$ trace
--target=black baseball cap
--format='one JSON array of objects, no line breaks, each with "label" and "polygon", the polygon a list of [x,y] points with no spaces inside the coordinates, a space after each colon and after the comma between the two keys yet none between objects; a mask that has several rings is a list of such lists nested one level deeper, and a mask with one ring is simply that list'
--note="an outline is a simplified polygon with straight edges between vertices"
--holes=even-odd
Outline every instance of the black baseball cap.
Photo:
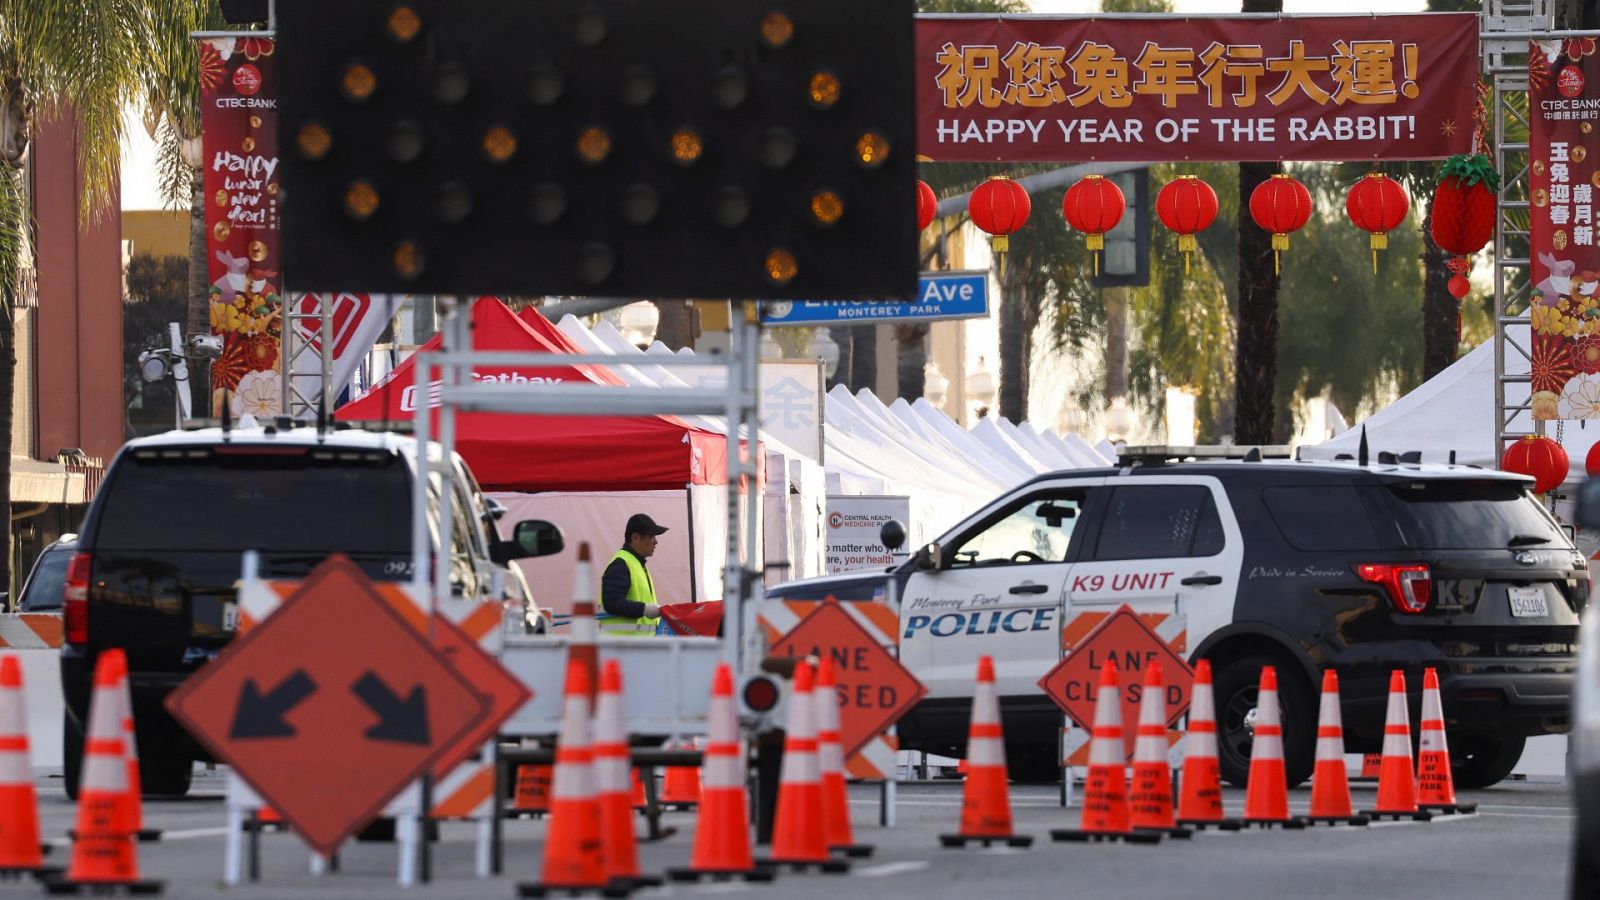
[{"label": "black baseball cap", "polygon": [[634,514],[629,519],[626,526],[625,537],[630,537],[635,534],[641,534],[649,536],[655,536],[667,532],[669,529],[654,522],[647,514]]}]

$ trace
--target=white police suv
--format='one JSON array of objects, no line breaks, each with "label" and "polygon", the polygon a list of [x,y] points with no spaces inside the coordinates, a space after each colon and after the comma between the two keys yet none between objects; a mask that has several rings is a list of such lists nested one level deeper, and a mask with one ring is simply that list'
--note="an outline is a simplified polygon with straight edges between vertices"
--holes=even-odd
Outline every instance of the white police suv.
[{"label": "white police suv", "polygon": [[1439,670],[1458,786],[1490,785],[1508,775],[1529,736],[1567,730],[1579,614],[1588,593],[1586,562],[1561,527],[1530,494],[1528,478],[1463,466],[1421,465],[1381,453],[1376,464],[1267,459],[1257,450],[1240,459],[1192,460],[1193,448],[1131,448],[1114,468],[1057,472],[1018,485],[890,571],[786,582],[768,591],[767,599],[881,600],[892,579],[900,601],[900,659],[930,688],[927,697],[899,723],[901,747],[962,756],[977,657],[995,657],[1010,764],[1015,778],[1056,778],[1061,714],[1036,683],[1060,659],[1063,624],[1085,611],[1111,612],[1126,603],[1137,611],[1183,615],[1191,659],[1208,658],[1215,669],[1221,766],[1225,777],[1242,786],[1247,771],[1259,668],[1278,666],[1289,780],[1302,782],[1312,770],[1320,670],[1339,670],[1348,751],[1380,749],[1389,671],[1404,668],[1418,708],[1423,667]]}]

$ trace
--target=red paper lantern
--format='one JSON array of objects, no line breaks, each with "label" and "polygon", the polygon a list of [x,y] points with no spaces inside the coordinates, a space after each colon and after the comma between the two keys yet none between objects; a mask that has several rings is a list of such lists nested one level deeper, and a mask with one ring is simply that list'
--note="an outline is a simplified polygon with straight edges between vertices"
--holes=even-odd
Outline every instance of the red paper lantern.
[{"label": "red paper lantern", "polygon": [[1271,245],[1274,251],[1275,271],[1278,272],[1279,254],[1289,247],[1288,234],[1304,226],[1309,219],[1312,211],[1311,195],[1304,185],[1290,175],[1279,173],[1254,188],[1249,201],[1249,211],[1254,222],[1272,235]]},{"label": "red paper lantern", "polygon": [[998,258],[1000,274],[1004,275],[1004,254],[1009,250],[1009,235],[1023,227],[1031,211],[1031,201],[1027,192],[1021,185],[1004,176],[994,176],[974,189],[969,199],[969,215],[975,226],[992,236],[992,249]]},{"label": "red paper lantern", "polygon": [[1471,181],[1468,176],[1450,175],[1443,178],[1436,187],[1430,209],[1430,228],[1434,242],[1448,253],[1457,256],[1470,256],[1484,247],[1494,237],[1496,202],[1494,194],[1484,180]]},{"label": "red paper lantern", "polygon": [[1541,435],[1528,435],[1510,446],[1504,452],[1501,463],[1502,470],[1530,476],[1535,479],[1534,492],[1542,494],[1560,485],[1569,475],[1569,458],[1564,446],[1548,437]]},{"label": "red paper lantern", "polygon": [[933,189],[923,181],[917,180],[917,226],[919,232],[926,229],[936,215],[938,201]]},{"label": "red paper lantern", "polygon": [[1163,224],[1178,235],[1178,248],[1185,256],[1185,272],[1189,269],[1190,254],[1199,248],[1194,235],[1210,226],[1215,220],[1218,210],[1218,200],[1215,192],[1208,183],[1193,175],[1183,175],[1163,186],[1156,199],[1156,212]]},{"label": "red paper lantern", "polygon": [[1382,173],[1373,172],[1356,182],[1351,188],[1347,197],[1346,212],[1353,225],[1370,233],[1369,241],[1375,273],[1377,266],[1377,251],[1387,248],[1387,232],[1399,226],[1404,220],[1409,210],[1409,199],[1399,184]]},{"label": "red paper lantern", "polygon": [[1104,247],[1104,234],[1118,224],[1126,208],[1126,200],[1119,187],[1112,181],[1101,175],[1090,175],[1081,179],[1067,190],[1063,202],[1063,216],[1071,227],[1086,234],[1086,246],[1094,256],[1094,270],[1098,274],[1099,253]]},{"label": "red paper lantern", "polygon": [[1586,456],[1585,465],[1586,472],[1591,476],[1600,475],[1600,442],[1595,443],[1597,444],[1592,445]]}]

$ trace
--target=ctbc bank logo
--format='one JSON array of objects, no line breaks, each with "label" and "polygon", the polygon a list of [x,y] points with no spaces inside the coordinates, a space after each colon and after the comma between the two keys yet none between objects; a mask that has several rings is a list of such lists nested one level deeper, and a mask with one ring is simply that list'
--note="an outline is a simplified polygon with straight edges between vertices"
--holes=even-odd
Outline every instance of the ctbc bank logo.
[{"label": "ctbc bank logo", "polygon": [[830,528],[837,529],[842,527],[844,523],[844,517],[842,513],[834,512],[829,515],[829,524]]},{"label": "ctbc bank logo", "polygon": [[[526,376],[516,373],[505,373],[485,375],[473,372],[471,377],[474,382],[494,382],[510,384],[558,384],[566,380],[558,377]],[[414,412],[417,408],[417,386],[408,386],[401,392],[400,407],[401,412]],[[441,404],[442,381],[434,381],[429,384],[427,401],[429,408],[438,408]],[[381,384],[373,388],[377,391]]]},{"label": "ctbc bank logo", "polygon": [[1583,91],[1585,84],[1585,79],[1579,67],[1574,65],[1568,65],[1559,72],[1556,82],[1557,89],[1562,96],[1569,98],[1577,97]]},{"label": "ctbc bank logo", "polygon": [[258,92],[262,83],[262,78],[259,70],[253,64],[245,63],[236,70],[233,76],[233,86],[241,95],[250,96]]}]

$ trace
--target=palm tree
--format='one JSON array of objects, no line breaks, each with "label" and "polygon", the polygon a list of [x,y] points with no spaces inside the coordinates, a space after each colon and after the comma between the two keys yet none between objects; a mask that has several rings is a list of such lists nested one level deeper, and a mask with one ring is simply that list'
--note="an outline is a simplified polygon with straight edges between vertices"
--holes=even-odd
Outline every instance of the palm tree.
[{"label": "palm tree", "polygon": [[[133,100],[149,55],[144,3],[134,0],[0,0],[0,120],[4,126],[0,147],[0,305],[0,448],[0,479],[9,487],[0,506],[0,522],[10,522],[10,448],[13,441],[15,368],[15,301],[20,287],[18,279],[33,229],[23,181],[24,153],[36,130],[38,116],[73,116],[81,132],[77,144],[83,183],[79,216],[89,223],[114,210],[124,108]],[[0,584],[10,585],[10,531],[8,526],[0,559]]]},{"label": "palm tree", "polygon": [[[1235,440],[1241,444],[1263,444],[1272,442],[1275,420],[1276,360],[1279,322],[1277,313],[1279,280],[1274,264],[1269,234],[1241,215],[1239,224],[1236,377]],[[1256,186],[1283,170],[1278,161],[1266,162],[1243,162],[1238,165],[1239,194],[1242,202]],[[1283,0],[1243,0],[1242,13],[1282,13]]]},{"label": "palm tree", "polygon": [[145,32],[148,36],[148,62],[142,77],[146,131],[157,143],[161,196],[172,207],[189,205],[189,261],[186,333],[204,333],[210,331],[205,211],[199,142],[201,127],[198,45],[190,36],[191,32],[226,28],[217,0],[150,0],[142,5]]}]

